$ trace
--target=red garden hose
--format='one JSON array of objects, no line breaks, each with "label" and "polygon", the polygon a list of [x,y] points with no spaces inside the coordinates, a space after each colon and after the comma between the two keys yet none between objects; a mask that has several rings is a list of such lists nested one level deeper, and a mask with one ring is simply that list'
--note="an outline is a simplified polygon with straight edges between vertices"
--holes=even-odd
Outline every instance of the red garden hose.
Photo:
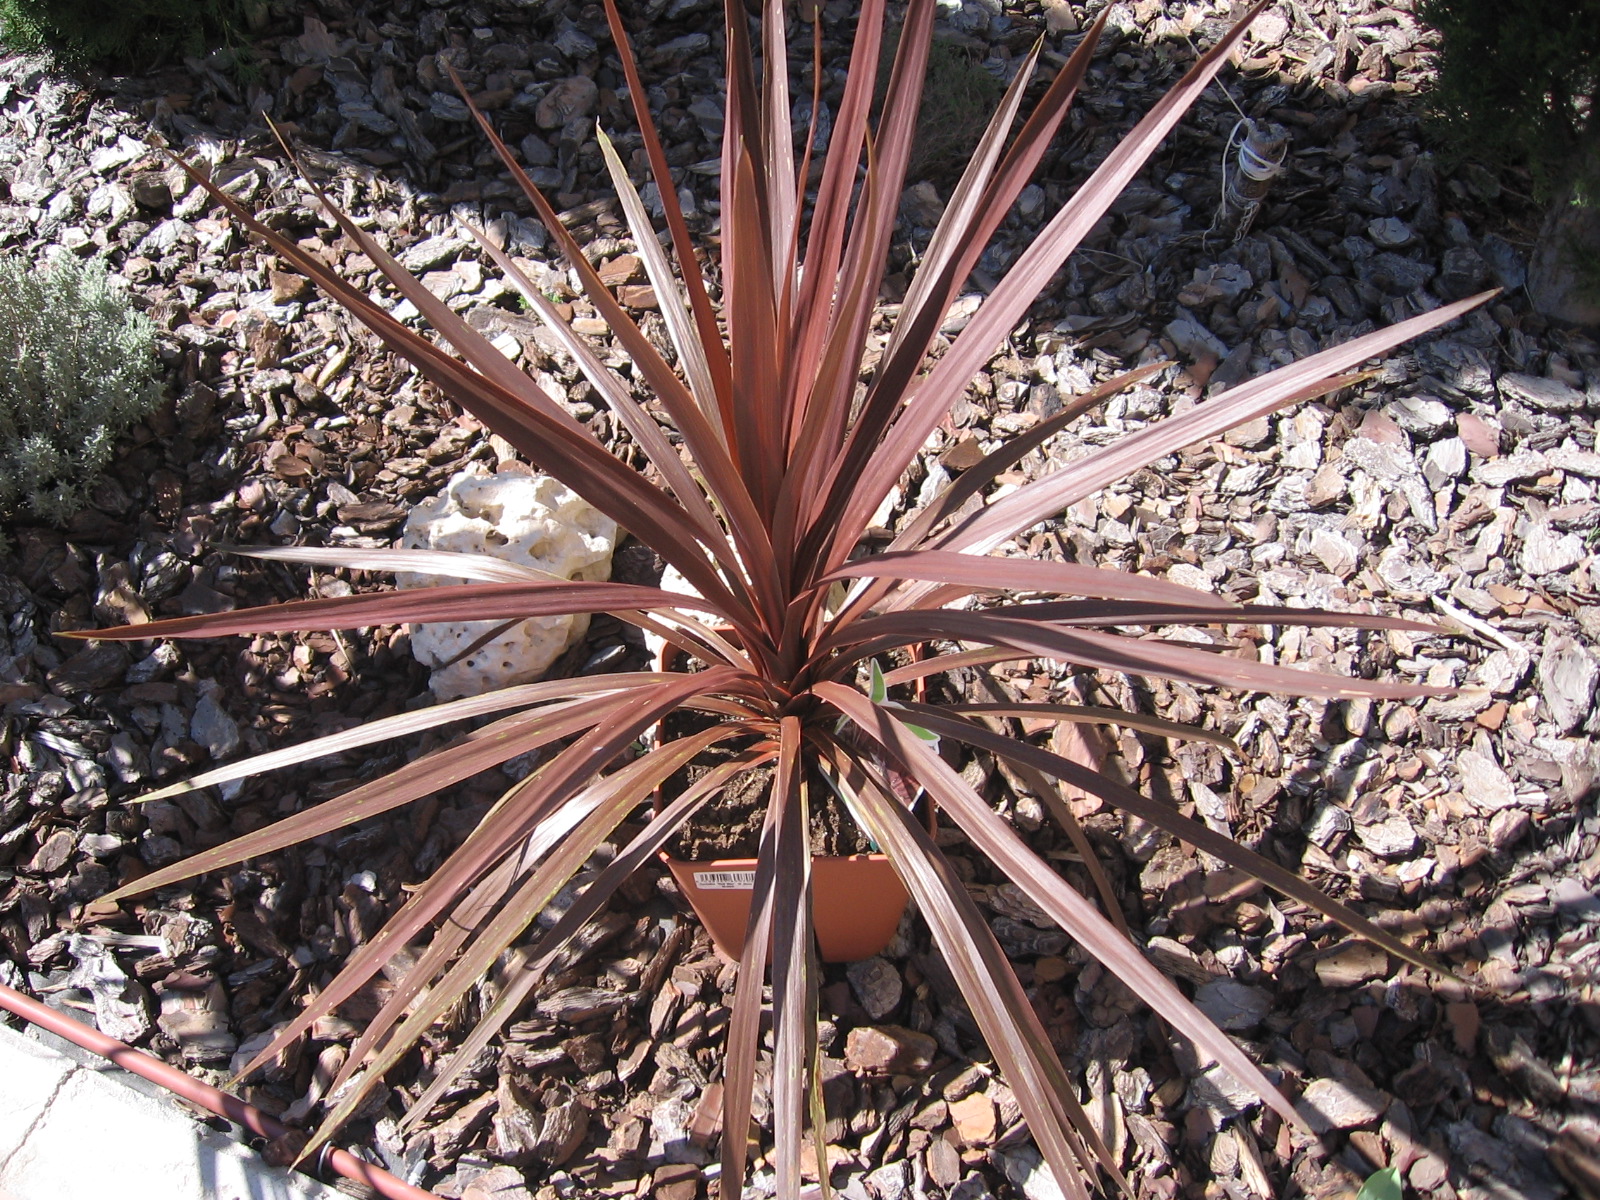
[{"label": "red garden hose", "polygon": [[[265,1138],[278,1139],[289,1133],[289,1129],[256,1107],[196,1079],[158,1059],[99,1032],[32,999],[4,984],[0,984],[0,1006],[178,1095]],[[389,1200],[438,1200],[438,1197],[346,1152],[329,1147],[317,1161],[346,1178],[362,1183]]]}]

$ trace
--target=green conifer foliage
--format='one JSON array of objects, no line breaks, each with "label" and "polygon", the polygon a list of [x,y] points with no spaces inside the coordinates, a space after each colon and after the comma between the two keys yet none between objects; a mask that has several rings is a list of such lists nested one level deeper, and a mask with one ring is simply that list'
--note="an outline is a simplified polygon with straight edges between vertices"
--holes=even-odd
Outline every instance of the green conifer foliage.
[{"label": "green conifer foliage", "polygon": [[1425,0],[1417,12],[1440,32],[1441,43],[1433,105],[1449,144],[1460,157],[1502,163],[1527,163],[1540,190],[1548,195],[1565,184],[1584,157],[1585,142],[1600,135],[1592,108],[1600,75],[1600,0]]},{"label": "green conifer foliage", "polygon": [[81,0],[0,0],[0,45],[12,50],[29,51],[50,50],[73,62],[129,66],[142,65],[173,52],[201,54],[207,47],[236,41],[260,0]]}]

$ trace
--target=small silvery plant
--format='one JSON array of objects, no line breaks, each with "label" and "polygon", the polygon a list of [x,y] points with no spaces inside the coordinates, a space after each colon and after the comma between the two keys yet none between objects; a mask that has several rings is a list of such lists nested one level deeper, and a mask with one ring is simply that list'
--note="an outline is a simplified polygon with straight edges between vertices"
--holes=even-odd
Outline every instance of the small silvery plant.
[{"label": "small silvery plant", "polygon": [[26,517],[61,524],[82,507],[86,484],[109,462],[117,436],[153,407],[160,395],[153,350],[153,325],[113,282],[102,262],[81,263],[65,258],[38,268],[15,256],[0,256],[0,513],[9,519]]}]

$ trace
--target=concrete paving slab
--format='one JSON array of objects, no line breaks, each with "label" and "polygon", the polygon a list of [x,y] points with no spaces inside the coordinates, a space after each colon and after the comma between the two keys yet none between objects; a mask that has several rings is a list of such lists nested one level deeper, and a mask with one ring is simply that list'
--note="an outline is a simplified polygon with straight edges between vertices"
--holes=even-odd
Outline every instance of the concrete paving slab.
[{"label": "concrete paving slab", "polygon": [[151,1096],[127,1084],[133,1077],[94,1058],[88,1066],[37,1038],[0,1025],[0,1200],[165,1200],[349,1200],[342,1193],[297,1173],[268,1167],[251,1149],[193,1120],[164,1095]]}]

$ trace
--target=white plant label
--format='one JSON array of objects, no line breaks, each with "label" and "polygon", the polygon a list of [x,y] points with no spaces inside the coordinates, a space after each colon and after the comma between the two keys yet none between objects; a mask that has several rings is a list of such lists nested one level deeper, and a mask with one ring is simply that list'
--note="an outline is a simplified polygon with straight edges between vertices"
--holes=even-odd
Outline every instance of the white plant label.
[{"label": "white plant label", "polygon": [[755,871],[751,871],[720,871],[694,872],[695,885],[703,890],[754,890]]}]

